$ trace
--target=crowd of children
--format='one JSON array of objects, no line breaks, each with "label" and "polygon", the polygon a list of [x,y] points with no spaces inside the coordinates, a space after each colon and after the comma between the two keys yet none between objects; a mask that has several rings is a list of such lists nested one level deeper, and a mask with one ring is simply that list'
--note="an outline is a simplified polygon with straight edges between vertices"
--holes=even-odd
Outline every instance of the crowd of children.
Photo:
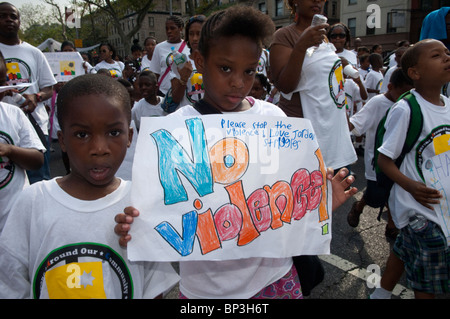
[{"label": "crowd of children", "polygon": [[[248,6],[233,6],[208,17],[194,15],[186,24],[186,40],[179,38],[185,24],[177,18],[168,18],[166,28],[168,40],[156,45],[156,39],[145,39],[147,54],[142,57],[134,46],[135,62],[123,64],[114,60],[114,50],[108,43],[100,46],[102,62],[94,67],[86,65],[86,75],[76,77],[59,88],[54,97],[57,138],[67,158],[67,175],[29,185],[24,169],[35,169],[43,164],[45,148],[30,123],[19,108],[0,101],[0,122],[7,132],[0,142],[0,169],[14,175],[14,185],[6,178],[0,191],[2,210],[0,217],[0,298],[159,298],[179,281],[180,298],[302,298],[301,282],[292,258],[258,258],[224,261],[182,261],[178,275],[170,263],[134,262],[127,261],[126,246],[131,239],[128,232],[139,212],[130,205],[131,178],[121,178],[118,173],[133,151],[132,144],[139,131],[141,117],[156,116],[175,117],[218,113],[287,116],[277,104],[281,96],[286,97],[281,79],[279,88],[272,81],[272,71],[264,41],[275,33],[274,25],[268,16]],[[346,76],[342,82],[345,92],[353,103],[350,111],[340,110],[348,120],[348,136],[365,137],[364,163],[367,187],[361,200],[354,204],[348,216],[349,226],[356,227],[365,206],[378,201],[377,182],[371,163],[374,156],[374,136],[378,123],[388,110],[385,140],[379,151],[380,167],[395,183],[387,204],[389,216],[386,234],[397,238],[388,263],[383,291],[377,290],[372,297],[389,296],[389,290],[403,270],[418,299],[450,292],[450,254],[447,242],[432,205],[439,203],[440,193],[424,184],[416,165],[417,148],[407,154],[401,168],[394,165],[405,139],[410,113],[406,102],[398,98],[409,90],[417,100],[423,113],[423,127],[417,144],[434,137],[436,130],[450,132],[450,101],[441,91],[450,80],[450,53],[440,41],[428,39],[396,50],[397,66],[386,72],[380,53],[358,55],[338,45],[329,55],[342,55],[343,66],[349,65],[360,72],[357,78]],[[333,210],[357,193],[349,170],[344,168],[335,172],[327,171],[333,190]],[[303,37],[310,36],[311,45],[324,43],[325,33],[318,27],[305,27]],[[331,43],[348,38],[345,25],[339,24],[328,31]],[[440,148],[422,147],[419,155],[425,160],[450,149],[432,140],[439,144]],[[165,56],[176,53],[184,54],[184,61],[167,65]],[[427,223],[415,230],[408,222],[417,215],[424,217]],[[0,76],[6,78],[6,61],[0,55]],[[0,4],[0,10],[18,11],[11,4]],[[315,12],[311,11],[300,18],[310,22]],[[308,113],[306,100],[301,99],[304,112]],[[344,160],[337,168],[349,165]],[[93,277],[102,279],[93,284]],[[67,281],[67,273],[74,275]],[[128,74],[126,64],[132,69]],[[328,142],[319,147],[327,148]]]}]

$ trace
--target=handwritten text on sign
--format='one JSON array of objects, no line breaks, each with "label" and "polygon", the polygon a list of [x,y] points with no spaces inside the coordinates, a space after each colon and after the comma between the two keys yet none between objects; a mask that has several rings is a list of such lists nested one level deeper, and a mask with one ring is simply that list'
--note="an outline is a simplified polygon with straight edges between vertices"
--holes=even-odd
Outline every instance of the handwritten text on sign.
[{"label": "handwritten text on sign", "polygon": [[450,192],[450,151],[447,151],[431,158],[422,164],[422,170],[427,186],[437,189],[441,193],[442,197],[439,204],[435,204],[433,205],[435,213],[438,217],[439,223],[443,232],[447,239],[447,241],[450,245],[450,212],[449,208]]},{"label": "handwritten text on sign", "polygon": [[331,220],[328,214],[330,203],[324,165],[314,132],[308,120],[278,117],[222,115],[189,118],[177,116],[143,119],[137,143],[133,171],[133,183],[132,202],[141,214],[134,222],[131,233],[133,238],[128,247],[130,260],[155,260],[164,261],[187,260],[219,260],[256,257],[284,257],[302,254],[328,254],[331,237]]}]

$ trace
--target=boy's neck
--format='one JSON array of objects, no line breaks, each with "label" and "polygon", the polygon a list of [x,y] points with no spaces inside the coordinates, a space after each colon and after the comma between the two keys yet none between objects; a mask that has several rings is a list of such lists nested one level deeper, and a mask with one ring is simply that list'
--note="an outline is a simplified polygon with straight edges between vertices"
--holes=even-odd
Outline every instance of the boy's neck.
[{"label": "boy's neck", "polygon": [[144,99],[149,103],[153,105],[157,105],[159,101],[157,95],[153,95],[155,96],[149,96]]},{"label": "boy's neck", "polygon": [[424,99],[430,103],[435,105],[444,106],[445,104],[441,99],[441,91],[442,87],[433,86],[433,87],[424,86],[418,85],[420,84],[415,83],[415,89]]}]

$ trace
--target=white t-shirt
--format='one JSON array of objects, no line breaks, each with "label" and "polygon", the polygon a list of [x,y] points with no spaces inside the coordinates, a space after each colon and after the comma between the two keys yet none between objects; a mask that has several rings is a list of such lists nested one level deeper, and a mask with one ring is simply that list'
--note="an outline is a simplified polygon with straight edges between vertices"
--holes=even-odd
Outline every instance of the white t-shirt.
[{"label": "white t-shirt", "polygon": [[157,95],[158,103],[159,104],[153,105],[148,102],[143,98],[136,102],[132,109],[132,119],[135,123],[137,129],[139,130],[140,128],[141,117],[151,117],[164,116],[168,114],[161,108],[161,103],[163,99]]},{"label": "white t-shirt", "polygon": [[383,94],[387,92],[388,90],[388,85],[393,72],[398,69],[398,65],[396,65],[394,66],[389,68],[385,74],[384,77],[380,91],[381,94]]},{"label": "white t-shirt", "polygon": [[[188,57],[187,56],[188,60],[192,63],[193,70],[187,82],[185,92],[182,99],[179,104],[180,106],[187,105],[192,105],[203,98],[205,90],[204,91],[203,79],[202,74],[198,72],[195,66],[195,62]],[[177,67],[172,67],[172,68],[168,76],[171,79],[176,78],[180,79],[179,71]]]},{"label": "white t-shirt", "polygon": [[142,58],[141,63],[141,72],[147,70],[149,70],[150,65],[151,61],[151,60],[148,59],[148,55],[146,55]]},{"label": "white t-shirt", "polygon": [[388,110],[394,103],[394,102],[388,99],[383,93],[374,97],[355,114],[349,119],[354,127],[353,134],[357,136],[366,135],[364,154],[365,176],[367,180],[376,181],[376,174],[373,168],[372,161],[374,157],[375,137],[378,124]]},{"label": "white t-shirt", "polygon": [[349,117],[360,110],[361,109],[363,105],[363,101],[361,97],[360,91],[360,87],[350,78],[349,78],[345,80],[345,88],[344,86],[346,97],[347,95],[347,100],[348,108],[347,113]]},{"label": "white t-shirt", "polygon": [[[184,41],[177,43],[171,43],[167,41],[162,42],[157,44],[154,51],[150,65],[149,70],[159,75],[159,81],[162,78],[166,70],[173,62],[172,51],[172,46],[177,52]],[[163,80],[159,87],[160,91],[165,94],[171,86],[170,82],[170,78],[167,74]],[[190,50],[186,44],[181,52],[188,56],[189,56]]]},{"label": "white t-shirt", "polygon": [[[24,148],[30,148],[40,150],[44,152],[45,148],[42,144],[35,130],[32,126],[30,122],[21,109],[16,106],[0,102],[0,143],[18,146]],[[7,219],[7,217],[10,206],[14,199],[25,187],[29,185],[29,181],[25,170],[6,157],[0,156],[0,234]]]},{"label": "white t-shirt", "polygon": [[357,68],[358,66],[358,62],[357,55],[352,51],[345,49],[341,52],[337,52],[337,55],[344,58],[351,64],[355,67]]},{"label": "white t-shirt", "polygon": [[97,200],[87,201],[77,199],[64,192],[54,180],[35,183],[23,191],[20,199],[15,202],[0,239],[0,298],[106,298],[110,299],[123,298],[153,298],[173,287],[180,279],[169,263],[128,262],[126,249],[119,246],[117,235],[114,232],[114,216],[130,204],[131,182],[121,181],[120,187],[110,194]]},{"label": "white t-shirt", "polygon": [[[245,259],[222,261],[186,261],[180,262],[180,291],[187,297],[191,299],[245,299],[250,298],[267,286],[283,277],[290,269],[293,263],[291,258],[251,258]],[[254,100],[254,104],[252,108],[238,114],[251,114],[281,116],[286,116],[283,111],[275,105],[259,100]],[[175,112],[167,116],[169,118],[173,116],[184,116],[201,115],[190,104],[182,107]]]},{"label": "white t-shirt", "polygon": [[329,43],[322,43],[316,51],[311,55],[306,54],[302,68],[300,80],[295,90],[288,94],[282,93],[288,100],[293,92],[300,92],[301,103],[304,117],[310,120],[317,136],[320,148],[321,148],[326,166],[334,169],[338,169],[356,162],[357,156],[351,140],[347,119],[346,110],[347,104],[344,86],[344,82],[342,62],[335,52],[336,50],[333,44]]},{"label": "white t-shirt", "polygon": [[[427,101],[414,90],[412,91],[421,107],[423,118],[423,128],[418,140],[412,151],[406,155],[400,168],[401,173],[414,180],[423,182],[421,177],[422,165],[428,159],[444,152],[450,150],[449,142],[450,136],[450,99],[441,95],[441,100],[445,102],[445,106],[440,106],[432,104]],[[405,141],[410,115],[410,109],[406,101],[401,100],[393,106],[389,112],[387,120],[385,124],[386,131],[383,143],[379,151],[388,157],[395,160],[400,154]],[[434,211],[426,208],[415,200],[412,195],[396,184],[394,184],[391,191],[389,199],[389,205],[395,225],[400,229],[408,225],[409,211],[412,210],[419,213],[435,223],[439,224],[438,217]]]},{"label": "white t-shirt", "polygon": [[[381,71],[376,71],[372,70],[366,75],[365,79],[364,84],[367,90],[368,89],[380,90],[382,86],[384,77]],[[366,101],[368,101],[373,97],[377,95],[377,93],[369,93],[368,91],[368,97]]]},{"label": "white t-shirt", "polygon": [[97,64],[96,64],[94,68],[96,73],[97,72],[101,69],[105,69],[109,70],[112,77],[117,79],[119,78],[123,78],[122,73],[125,67],[124,63],[120,61],[114,61],[113,63],[109,63],[105,61],[102,61]]},{"label": "white t-shirt", "polygon": [[[55,85],[57,82],[49,65],[47,60],[42,52],[37,48],[25,42],[18,45],[7,45],[0,43],[0,50],[4,56],[7,67],[7,85],[15,85],[23,83],[34,83],[26,88],[19,90],[21,94],[37,94],[41,89]],[[39,102],[36,108],[32,114],[46,136],[48,133],[49,117],[43,102]],[[6,96],[3,101],[16,105]]]}]

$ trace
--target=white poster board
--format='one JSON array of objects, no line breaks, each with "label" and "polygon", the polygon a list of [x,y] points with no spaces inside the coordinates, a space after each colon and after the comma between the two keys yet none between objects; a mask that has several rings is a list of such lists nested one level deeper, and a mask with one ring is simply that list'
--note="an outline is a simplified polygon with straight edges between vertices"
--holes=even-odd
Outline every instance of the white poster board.
[{"label": "white poster board", "polygon": [[85,71],[83,67],[84,62],[79,52],[45,52],[44,54],[47,60],[55,78],[59,82],[67,82],[77,76],[85,74]]},{"label": "white poster board", "polygon": [[427,186],[439,190],[443,196],[440,200],[440,204],[433,205],[435,211],[438,217],[443,232],[447,239],[447,241],[450,245],[450,213],[449,209],[450,191],[450,151],[446,151],[429,159],[423,163],[422,168],[423,175]]},{"label": "white poster board", "polygon": [[296,118],[240,115],[209,115],[196,117],[184,117],[178,116],[142,118],[133,167],[132,205],[140,211],[140,216],[135,219],[130,232],[133,239],[128,243],[128,259],[134,260],[169,261],[192,260],[222,260],[255,257],[272,257],[276,258],[307,254],[329,254],[331,238],[331,194],[330,183],[326,179],[325,166],[310,120]]}]

